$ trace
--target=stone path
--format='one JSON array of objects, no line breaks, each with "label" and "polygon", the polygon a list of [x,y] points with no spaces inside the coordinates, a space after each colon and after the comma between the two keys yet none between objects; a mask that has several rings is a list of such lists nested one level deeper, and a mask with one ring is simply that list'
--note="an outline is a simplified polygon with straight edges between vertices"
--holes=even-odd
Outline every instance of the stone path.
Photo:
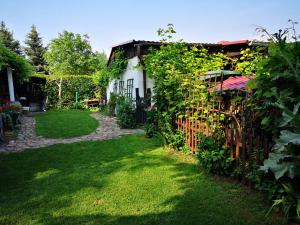
[{"label": "stone path", "polygon": [[21,128],[18,135],[17,139],[10,141],[8,144],[0,146],[0,152],[12,152],[21,151],[26,149],[30,149],[43,147],[55,144],[67,144],[76,142],[85,141],[104,140],[116,138],[128,134],[135,134],[144,133],[144,131],[140,129],[120,129],[116,122],[116,119],[111,117],[101,115],[98,113],[92,113],[91,116],[98,120],[100,125],[95,132],[85,135],[77,137],[62,139],[50,139],[35,135],[35,121],[34,117],[30,116],[23,116],[21,120]]}]

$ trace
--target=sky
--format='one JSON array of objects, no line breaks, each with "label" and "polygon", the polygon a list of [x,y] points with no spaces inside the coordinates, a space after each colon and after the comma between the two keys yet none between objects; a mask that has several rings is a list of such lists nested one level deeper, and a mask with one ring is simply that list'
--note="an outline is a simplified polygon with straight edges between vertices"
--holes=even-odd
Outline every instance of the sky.
[{"label": "sky", "polygon": [[108,55],[112,46],[132,39],[141,40],[158,41],[156,29],[166,27],[169,22],[173,24],[177,32],[176,38],[191,42],[214,43],[223,40],[232,41],[236,40],[257,38],[255,31],[256,26],[262,26],[273,32],[288,26],[288,18],[300,22],[300,0],[205,0],[123,0],[0,0],[0,17],[13,32],[16,39],[20,40],[22,44],[33,23],[43,38],[44,43],[48,44],[50,40],[58,36],[59,32],[66,30],[82,34],[88,34],[93,49],[99,51],[105,51]]}]

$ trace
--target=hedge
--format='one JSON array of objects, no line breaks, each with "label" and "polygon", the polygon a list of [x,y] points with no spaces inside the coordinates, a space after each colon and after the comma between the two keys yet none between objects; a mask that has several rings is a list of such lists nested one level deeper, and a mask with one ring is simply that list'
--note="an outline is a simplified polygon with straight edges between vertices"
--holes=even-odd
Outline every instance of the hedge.
[{"label": "hedge", "polygon": [[[99,97],[99,87],[93,81],[92,76],[82,75],[70,75],[68,76],[63,76],[62,79],[62,94],[61,94],[63,106],[73,107],[75,102],[75,96],[77,90],[79,93],[79,101],[82,101],[86,99],[90,99],[94,98]],[[39,74],[34,76],[46,79],[45,89],[45,93],[47,97],[47,108],[57,108],[59,103],[58,92],[58,84],[60,81],[61,77],[57,76],[49,75],[41,75]]]}]

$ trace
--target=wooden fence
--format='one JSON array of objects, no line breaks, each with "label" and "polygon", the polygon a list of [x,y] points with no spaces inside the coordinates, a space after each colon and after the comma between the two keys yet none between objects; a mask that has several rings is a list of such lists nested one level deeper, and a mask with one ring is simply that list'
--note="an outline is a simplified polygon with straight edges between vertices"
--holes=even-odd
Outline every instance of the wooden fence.
[{"label": "wooden fence", "polygon": [[[225,92],[213,99],[214,102],[205,106],[201,101],[194,93],[190,93],[189,99],[194,103],[192,107],[187,107],[184,114],[176,118],[177,129],[185,135],[185,140],[187,145],[193,153],[197,153],[197,145],[199,142],[199,132],[201,132],[207,136],[211,135],[217,123],[223,126],[225,137],[225,146],[227,146],[231,157],[235,158],[236,166],[240,168],[242,180],[244,178],[243,174],[251,167],[261,165],[262,161],[268,156],[271,140],[266,133],[262,129],[255,113],[243,102],[247,101],[240,101],[237,103],[233,103],[229,100],[234,96],[238,96],[242,99],[246,100],[250,94],[243,91],[239,91],[229,95]],[[210,119],[210,123],[206,122],[213,114],[213,120]],[[220,120],[220,115],[224,116],[222,120]]]}]

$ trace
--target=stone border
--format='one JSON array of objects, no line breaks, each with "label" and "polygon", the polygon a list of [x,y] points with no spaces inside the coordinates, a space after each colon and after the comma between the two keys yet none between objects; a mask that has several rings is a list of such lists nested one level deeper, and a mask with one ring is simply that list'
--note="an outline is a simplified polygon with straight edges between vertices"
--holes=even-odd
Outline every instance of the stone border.
[{"label": "stone border", "polygon": [[99,121],[99,125],[95,132],[90,133],[90,134],[77,137],[68,138],[64,139],[50,139],[39,136],[36,135],[35,128],[35,118],[32,116],[23,116],[21,120],[21,128],[16,139],[11,141],[7,144],[0,146],[0,152],[14,152],[21,151],[27,149],[31,149],[44,147],[56,144],[66,144],[84,141],[88,141],[105,140],[111,139],[119,137],[123,135],[132,134],[142,134],[145,132],[140,129],[120,129],[116,122],[116,118],[101,115],[98,113],[91,113],[92,117]]}]

